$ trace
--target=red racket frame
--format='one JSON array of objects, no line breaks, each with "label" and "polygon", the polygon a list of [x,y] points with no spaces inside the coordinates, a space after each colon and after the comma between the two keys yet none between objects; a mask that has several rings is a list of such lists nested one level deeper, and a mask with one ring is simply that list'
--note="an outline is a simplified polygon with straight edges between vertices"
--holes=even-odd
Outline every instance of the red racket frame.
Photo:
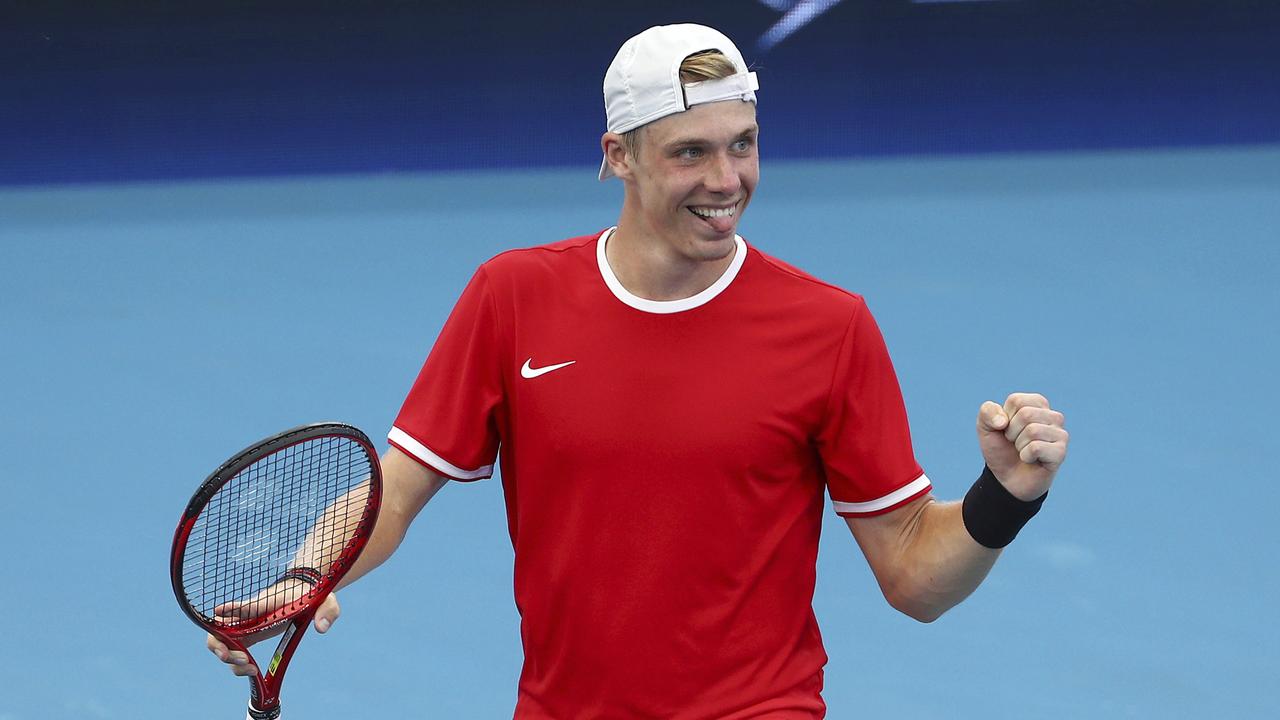
[{"label": "red racket frame", "polygon": [[[382,478],[378,456],[369,438],[356,427],[342,423],[327,422],[299,426],[263,440],[243,450],[225,462],[204,481],[191,498],[175,532],[171,555],[171,582],[180,606],[196,625],[218,638],[230,648],[243,652],[253,659],[242,639],[289,622],[264,676],[261,664],[255,662],[259,670],[250,680],[249,720],[266,720],[279,717],[279,692],[289,662],[321,603],[330,595],[361,553],[372,534],[381,504]],[[209,622],[192,607],[182,586],[183,558],[187,542],[199,516],[219,489],[243,470],[259,460],[296,445],[325,437],[340,437],[355,441],[363,447],[370,460],[369,494],[365,516],[357,527],[351,540],[315,587],[300,598],[252,623],[230,628]]]}]

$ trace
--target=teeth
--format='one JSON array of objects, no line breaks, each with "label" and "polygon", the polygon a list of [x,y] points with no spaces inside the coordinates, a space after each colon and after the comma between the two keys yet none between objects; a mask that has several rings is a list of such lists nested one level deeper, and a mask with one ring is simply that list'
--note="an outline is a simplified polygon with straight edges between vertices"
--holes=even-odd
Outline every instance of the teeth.
[{"label": "teeth", "polygon": [[732,206],[722,209],[695,207],[689,208],[692,212],[702,217],[720,217],[733,216],[735,213],[736,206]]}]

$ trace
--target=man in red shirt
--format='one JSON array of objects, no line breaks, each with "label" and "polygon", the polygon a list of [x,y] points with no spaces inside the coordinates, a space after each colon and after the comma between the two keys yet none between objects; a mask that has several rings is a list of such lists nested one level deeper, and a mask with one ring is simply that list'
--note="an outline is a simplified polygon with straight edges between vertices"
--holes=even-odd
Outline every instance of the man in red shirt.
[{"label": "man in red shirt", "polygon": [[[928,623],[971,593],[1021,526],[1038,510],[1068,446],[1062,418],[1040,395],[1019,393],[979,409],[978,436],[987,469],[962,503],[937,503],[912,450],[901,392],[879,330],[861,297],[823,282],[751,247],[735,231],[759,180],[755,103],[758,81],[727,37],[701,25],[654,27],[626,42],[606,73],[602,179],[617,176],[624,185],[624,203],[616,227],[552,244],[502,253],[480,267],[453,310],[389,434],[383,508],[373,539],[346,582],[383,562],[398,545],[413,518],[446,481],[487,479],[499,463],[515,557],[515,593],[525,657],[515,713],[516,718],[821,718],[824,649],[811,606],[824,492],[846,520],[892,606]],[[252,671],[247,660],[211,639],[210,648],[242,675]],[[323,633],[339,614],[332,597],[315,620]]]}]

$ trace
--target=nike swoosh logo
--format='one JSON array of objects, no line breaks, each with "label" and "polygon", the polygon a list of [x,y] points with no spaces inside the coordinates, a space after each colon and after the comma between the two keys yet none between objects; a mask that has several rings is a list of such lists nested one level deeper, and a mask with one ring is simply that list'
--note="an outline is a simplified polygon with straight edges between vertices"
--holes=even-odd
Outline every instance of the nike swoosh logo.
[{"label": "nike swoosh logo", "polygon": [[573,364],[577,361],[570,361],[553,365],[537,368],[532,368],[531,363],[532,357],[524,363],[521,369],[521,376],[527,379],[531,379],[568,366]]}]

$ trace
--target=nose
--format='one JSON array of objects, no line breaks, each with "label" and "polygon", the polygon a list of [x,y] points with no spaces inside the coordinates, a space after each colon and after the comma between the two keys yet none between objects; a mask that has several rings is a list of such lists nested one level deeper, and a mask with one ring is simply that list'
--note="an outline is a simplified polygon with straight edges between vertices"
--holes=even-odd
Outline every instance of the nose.
[{"label": "nose", "polygon": [[741,185],[741,179],[735,160],[726,153],[718,153],[713,158],[708,167],[704,182],[708,190],[712,192],[728,194],[736,193]]}]

